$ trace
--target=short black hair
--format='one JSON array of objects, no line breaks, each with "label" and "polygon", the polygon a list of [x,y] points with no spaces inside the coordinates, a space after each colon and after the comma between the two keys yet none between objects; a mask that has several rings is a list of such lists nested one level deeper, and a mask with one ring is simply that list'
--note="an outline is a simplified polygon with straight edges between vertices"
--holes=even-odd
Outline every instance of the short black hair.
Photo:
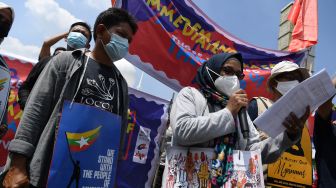
[{"label": "short black hair", "polygon": [[134,34],[137,32],[138,26],[137,26],[135,18],[131,15],[125,10],[120,8],[110,8],[100,13],[97,18],[94,25],[93,36],[95,41],[97,36],[96,33],[97,26],[100,24],[103,24],[107,29],[111,28],[113,26],[119,25],[120,23],[124,23],[124,22],[129,24]]},{"label": "short black hair", "polygon": [[89,37],[88,41],[90,42],[92,38],[91,27],[91,26],[84,22],[77,22],[73,23],[70,27],[69,31],[70,33],[70,30],[74,27],[78,25],[81,26],[85,27],[89,32]]},{"label": "short black hair", "polygon": [[58,51],[66,51],[66,48],[62,47],[57,47],[54,51],[53,55],[56,55],[54,54]]}]

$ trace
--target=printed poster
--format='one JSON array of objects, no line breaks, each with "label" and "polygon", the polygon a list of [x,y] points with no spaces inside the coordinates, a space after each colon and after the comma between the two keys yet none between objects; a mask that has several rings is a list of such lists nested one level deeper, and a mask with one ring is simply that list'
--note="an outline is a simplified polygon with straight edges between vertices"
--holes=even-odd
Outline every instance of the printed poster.
[{"label": "printed poster", "polygon": [[163,188],[172,188],[181,187],[185,188],[188,187],[211,188],[211,182],[210,178],[212,160],[215,156],[214,149],[210,148],[193,148],[175,147],[171,147],[167,149],[166,163],[163,176],[162,185]]},{"label": "printed poster", "polygon": [[124,154],[118,162],[117,184],[118,188],[151,188],[157,167],[160,163],[160,148],[162,137],[167,127],[167,108],[169,102],[142,92],[129,88],[129,97],[130,101],[129,110],[128,125],[124,142],[124,147],[123,152]]},{"label": "printed poster", "polygon": [[[206,188],[212,188],[211,182],[212,180],[210,176],[220,172],[212,167],[218,162],[214,157],[215,156],[214,149],[210,148],[194,148],[174,147],[170,147],[167,152],[165,168],[163,178],[162,187],[167,188],[172,188],[181,187],[185,188],[189,187]],[[233,150],[233,172],[229,179],[222,187],[255,187],[260,188],[264,187],[264,182],[260,151],[245,151]]]},{"label": "printed poster", "polygon": [[250,187],[261,188],[265,187],[264,184],[263,172],[260,152],[259,150],[255,151],[246,151],[234,150],[233,153],[233,157],[234,167],[232,176],[231,176],[227,182],[224,187],[238,187],[238,188],[242,187],[246,188]]},{"label": "printed poster", "polygon": [[50,169],[47,187],[53,187],[57,188],[62,187],[104,187],[114,187],[117,162],[118,151],[120,139],[120,131],[121,121],[120,117],[112,113],[90,106],[77,103],[70,105],[70,101],[65,101],[59,126]]},{"label": "printed poster", "polygon": [[313,178],[312,169],[312,148],[309,133],[306,125],[303,130],[302,137],[300,142],[294,145],[283,153],[279,159],[274,163],[268,165],[268,171],[267,184],[272,185],[283,187],[312,187],[312,176]]}]

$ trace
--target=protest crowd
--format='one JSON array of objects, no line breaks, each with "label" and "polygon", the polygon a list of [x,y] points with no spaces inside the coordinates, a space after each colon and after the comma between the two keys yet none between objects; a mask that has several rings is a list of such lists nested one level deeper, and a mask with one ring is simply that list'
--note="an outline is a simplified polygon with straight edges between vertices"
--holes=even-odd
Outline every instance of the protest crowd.
[{"label": "protest crowd", "polygon": [[[23,112],[14,137],[9,144],[6,163],[0,175],[0,187],[129,187],[124,180],[133,176],[150,174],[147,180],[133,178],[137,187],[195,188],[244,187],[275,187],[282,182],[285,187],[336,187],[336,151],[332,149],[336,144],[336,109],[332,101],[336,91],[336,78],[330,78],[325,72],[317,75],[321,82],[317,82],[307,69],[294,61],[283,59],[273,66],[265,86],[270,95],[250,97],[248,91],[242,89],[241,84],[246,78],[244,67],[246,60],[244,54],[239,52],[220,52],[209,57],[194,72],[193,84],[180,89],[167,106],[164,112],[166,120],[158,138],[153,145],[159,145],[159,150],[154,152],[149,149],[149,143],[154,140],[145,126],[138,128],[140,133],[131,135],[137,136],[134,154],[130,154],[130,125],[135,126],[140,115],[131,109],[135,98],[124,77],[114,63],[125,57],[138,40],[134,40],[141,30],[141,26],[130,12],[121,8],[108,8],[97,16],[95,23],[77,22],[72,24],[66,32],[55,35],[45,40],[41,48],[38,60],[18,89],[18,104]],[[0,41],[6,40],[12,26],[15,22],[15,11],[10,5],[0,2]],[[6,99],[2,97],[0,106],[1,114],[0,134],[1,138],[5,136],[9,125],[7,116],[10,87],[4,87]],[[326,87],[325,96],[316,97],[314,104],[307,103],[298,105],[300,101],[310,97],[305,88],[317,85]],[[131,169],[124,166],[129,155],[138,163],[140,167]],[[310,117],[314,118],[314,132],[311,143],[307,122]],[[5,59],[0,56],[0,66],[9,73],[9,68]],[[140,166],[148,163],[155,167],[151,172]],[[66,39],[67,46],[54,46],[58,41]],[[316,151],[314,163],[312,161],[312,142]],[[153,160],[148,162],[151,151],[154,155]],[[1,78],[4,77],[6,71],[0,71]],[[140,155],[143,150],[147,151],[148,155]],[[93,168],[93,164],[99,165],[98,170]],[[148,111],[152,107],[143,105]],[[51,47],[56,48],[51,54]],[[92,38],[94,46],[90,46]],[[296,175],[302,179],[295,179]]]}]

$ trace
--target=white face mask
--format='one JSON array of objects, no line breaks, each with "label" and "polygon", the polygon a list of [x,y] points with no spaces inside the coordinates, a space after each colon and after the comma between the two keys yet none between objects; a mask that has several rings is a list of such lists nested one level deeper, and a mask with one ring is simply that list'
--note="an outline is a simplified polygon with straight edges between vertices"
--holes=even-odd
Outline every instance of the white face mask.
[{"label": "white face mask", "polygon": [[277,86],[276,89],[283,95],[284,95],[290,90],[298,85],[299,85],[299,81],[298,80],[294,80],[292,81],[287,81],[281,82],[277,82]]},{"label": "white face mask", "polygon": [[240,89],[240,84],[238,79],[236,75],[231,75],[233,76],[221,76],[216,79],[214,84],[217,89],[224,94],[228,96],[231,96],[232,94]]},{"label": "white face mask", "polygon": [[[214,84],[218,91],[219,91],[224,94],[228,96],[231,96],[232,94],[240,89],[240,83],[238,78],[236,75],[228,76],[226,75],[222,76],[217,74],[217,73],[208,68],[207,67],[208,72],[210,70],[210,71],[219,76],[215,81],[211,80],[215,83]],[[211,75],[210,78],[212,79]]]}]

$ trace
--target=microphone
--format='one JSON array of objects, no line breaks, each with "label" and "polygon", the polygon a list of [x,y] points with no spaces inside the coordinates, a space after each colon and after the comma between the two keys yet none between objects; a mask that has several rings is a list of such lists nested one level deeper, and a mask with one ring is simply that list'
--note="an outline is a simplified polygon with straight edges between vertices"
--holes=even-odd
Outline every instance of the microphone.
[{"label": "microphone", "polygon": [[243,107],[239,110],[238,115],[240,126],[241,132],[243,136],[244,140],[245,139],[249,138],[249,127],[247,119],[247,116],[246,107]]}]

